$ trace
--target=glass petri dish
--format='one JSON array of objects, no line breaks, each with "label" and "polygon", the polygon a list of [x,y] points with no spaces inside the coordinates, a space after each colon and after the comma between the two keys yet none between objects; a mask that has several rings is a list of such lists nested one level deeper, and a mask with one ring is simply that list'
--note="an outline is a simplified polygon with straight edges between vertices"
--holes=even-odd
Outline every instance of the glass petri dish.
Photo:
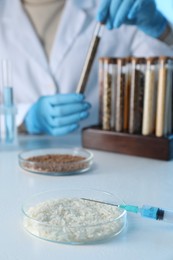
[{"label": "glass petri dish", "polygon": [[49,191],[35,195],[28,200],[24,202],[22,207],[23,225],[25,230],[35,236],[42,239],[53,242],[69,244],[90,244],[94,242],[102,241],[120,234],[125,227],[126,227],[127,217],[126,211],[117,207],[116,205],[123,204],[125,203],[116,196],[108,192],[90,189],[72,189],[70,190],[64,189]]},{"label": "glass petri dish", "polygon": [[85,172],[89,170],[90,169],[93,162],[93,154],[89,151],[82,148],[53,148],[49,149],[40,149],[25,151],[19,154],[18,158],[20,167],[25,170],[29,172],[47,175],[62,175],[77,174]]}]

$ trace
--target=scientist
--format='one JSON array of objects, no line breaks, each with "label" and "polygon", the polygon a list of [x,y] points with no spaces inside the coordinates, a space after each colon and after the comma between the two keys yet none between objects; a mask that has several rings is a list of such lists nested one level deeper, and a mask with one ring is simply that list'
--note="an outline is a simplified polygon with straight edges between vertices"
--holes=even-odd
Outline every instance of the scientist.
[{"label": "scientist", "polygon": [[[13,64],[13,77],[15,100],[18,107],[18,125],[22,124],[28,133],[36,134],[45,133],[57,136],[69,133],[75,130],[80,126],[82,127],[87,125],[96,124],[98,120],[98,89],[97,85],[98,63],[98,57],[103,56],[153,56],[164,55],[173,56],[173,49],[161,41],[166,41],[171,31],[167,21],[157,9],[154,0],[82,0],[0,0],[0,58],[5,59],[10,59]],[[96,19],[101,22],[106,21],[106,25],[96,58],[90,75],[85,94],[86,100],[82,94],[75,94],[76,89],[89,45],[96,23]]]}]

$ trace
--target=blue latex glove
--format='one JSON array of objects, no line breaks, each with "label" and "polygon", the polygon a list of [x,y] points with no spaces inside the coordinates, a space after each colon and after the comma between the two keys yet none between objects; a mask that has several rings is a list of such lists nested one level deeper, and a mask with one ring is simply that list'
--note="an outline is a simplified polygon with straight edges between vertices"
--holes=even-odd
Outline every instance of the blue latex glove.
[{"label": "blue latex glove", "polygon": [[50,96],[43,96],[31,107],[26,116],[24,122],[26,129],[30,134],[35,134],[44,133],[49,134],[54,136],[63,135],[67,134],[77,129],[79,125],[80,120],[87,118],[89,114],[88,109],[91,107],[90,104],[84,101],[84,96],[81,94],[58,94]]},{"label": "blue latex glove", "polygon": [[166,29],[168,23],[161,13],[157,10],[156,5],[154,0],[100,0],[100,3],[97,15],[97,20],[100,22],[106,22],[107,27],[108,29],[119,28],[123,24],[128,24],[135,25],[141,30],[147,34],[151,36],[156,38],[162,35]]}]

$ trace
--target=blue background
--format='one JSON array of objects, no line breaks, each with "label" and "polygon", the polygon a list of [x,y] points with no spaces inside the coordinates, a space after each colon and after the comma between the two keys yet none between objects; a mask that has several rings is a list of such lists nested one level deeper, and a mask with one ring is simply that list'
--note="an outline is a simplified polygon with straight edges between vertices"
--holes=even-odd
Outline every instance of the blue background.
[{"label": "blue background", "polygon": [[169,21],[173,23],[173,0],[155,0],[155,1],[157,4],[158,8],[165,16]]}]

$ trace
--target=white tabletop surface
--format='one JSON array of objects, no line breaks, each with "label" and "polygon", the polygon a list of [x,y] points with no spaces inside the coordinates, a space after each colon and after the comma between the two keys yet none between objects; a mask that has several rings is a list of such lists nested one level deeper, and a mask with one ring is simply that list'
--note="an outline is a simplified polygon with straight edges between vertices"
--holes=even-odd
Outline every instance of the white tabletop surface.
[{"label": "white tabletop surface", "polygon": [[80,136],[75,135],[71,135],[67,137],[52,138],[48,137],[20,137],[20,147],[3,147],[0,145],[0,242],[0,260],[58,260],[66,260],[70,259],[79,260],[116,260],[144,260],[148,259],[161,260],[173,260],[173,225],[166,223],[142,218],[138,215],[134,214],[128,214],[128,227],[119,235],[109,240],[91,245],[68,245],[49,242],[39,239],[27,233],[23,228],[21,218],[21,208],[22,202],[34,194],[52,189],[67,188],[91,188],[104,190],[118,195],[128,204],[140,205],[147,204],[164,208],[173,209],[173,161],[169,162],[160,161],[93,150],[94,158],[94,164],[91,170],[85,173],[79,175],[63,176],[43,176],[26,172],[20,169],[18,163],[18,155],[21,150],[49,146],[81,146]]}]

